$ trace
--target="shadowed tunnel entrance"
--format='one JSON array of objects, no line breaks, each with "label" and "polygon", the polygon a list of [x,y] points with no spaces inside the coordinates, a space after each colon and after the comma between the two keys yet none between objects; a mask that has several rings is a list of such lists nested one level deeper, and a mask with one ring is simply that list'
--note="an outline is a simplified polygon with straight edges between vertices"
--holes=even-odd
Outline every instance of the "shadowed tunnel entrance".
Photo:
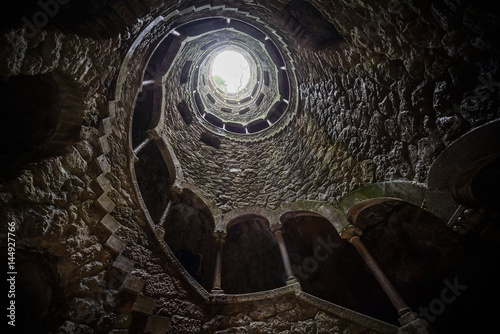
[{"label": "shadowed tunnel entrance", "polygon": [[282,279],[284,269],[277,242],[269,228],[267,221],[261,218],[252,216],[243,216],[230,226],[227,230],[226,240],[223,246],[222,257],[222,287],[225,293],[247,293],[268,290],[284,286]]}]

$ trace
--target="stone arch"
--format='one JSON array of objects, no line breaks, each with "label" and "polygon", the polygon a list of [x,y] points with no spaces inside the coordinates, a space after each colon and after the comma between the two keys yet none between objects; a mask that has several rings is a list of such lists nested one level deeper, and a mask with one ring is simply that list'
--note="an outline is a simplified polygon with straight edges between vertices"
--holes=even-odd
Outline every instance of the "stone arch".
[{"label": "stone arch", "polygon": [[171,146],[167,143],[162,140],[160,140],[158,135],[155,132],[153,135],[155,143],[157,144],[160,151],[167,166],[170,177],[171,182],[168,187],[175,187],[179,188],[181,183],[183,183],[184,179],[183,172],[180,163],[177,158]]},{"label": "stone arch", "polygon": [[[474,162],[466,167],[456,175],[453,178],[450,183],[450,189],[452,197],[459,203],[471,207],[480,206],[484,202],[490,202],[481,194],[475,189],[474,182],[476,178],[480,177],[480,174],[486,169],[491,168],[488,166],[498,165],[498,160],[500,156],[500,152],[495,154],[489,155]],[[489,188],[499,184],[497,183],[489,184],[485,184],[482,190],[487,187]],[[485,195],[491,198],[495,197],[493,193],[490,191]],[[489,206],[493,206],[491,202]],[[492,181],[499,181],[489,179]]]},{"label": "stone arch", "polygon": [[350,208],[346,214],[348,220],[351,225],[357,226],[357,219],[359,214],[365,210],[369,209],[370,207],[374,206],[388,202],[403,202],[410,203],[405,201],[404,201],[399,198],[385,197],[371,199],[362,201],[355,205]]},{"label": "stone arch", "polygon": [[171,208],[164,224],[160,228],[161,233],[156,234],[159,241],[164,247],[178,262],[185,270],[184,274],[189,276],[206,290],[209,291],[211,287],[215,265],[215,242],[214,231],[216,222],[213,211],[211,210],[214,206],[193,187],[186,187],[172,197]]},{"label": "stone arch", "polygon": [[[151,56],[153,51],[150,45],[154,45],[156,41],[152,41],[147,37],[154,38],[156,30],[154,29],[164,28],[164,17],[158,16],[144,28],[131,45],[126,54],[122,63],[117,77],[114,95],[115,101],[120,101],[125,104],[132,104],[138,96],[136,90],[143,86],[140,81],[143,78],[147,63]],[[137,64],[133,63],[138,59],[141,59],[142,64]],[[162,36],[167,32],[161,31],[158,33]],[[135,81],[135,85],[132,81]],[[133,89],[129,87],[134,87]]]},{"label": "stone arch", "polygon": [[168,204],[171,200],[172,196],[169,192],[171,185],[175,180],[176,173],[172,174],[172,168],[170,168],[160,147],[153,142],[149,142],[140,152],[138,152],[130,167],[132,176],[134,181],[133,183],[143,209],[146,213],[148,221],[153,226],[162,224],[163,214]]},{"label": "stone arch", "polygon": [[269,222],[266,217],[262,216],[263,215],[251,214],[247,214],[245,215],[241,215],[235,218],[228,222],[226,229],[229,229],[235,225],[239,224],[243,224],[245,221],[252,220],[257,220],[263,224],[263,226],[265,226],[269,227]]},{"label": "stone arch", "polygon": [[247,217],[252,216],[259,217],[264,220],[266,220],[268,225],[272,226],[275,219],[276,213],[273,211],[263,207],[250,207],[248,208],[239,208],[228,212],[222,215],[220,221],[217,225],[216,230],[226,231],[230,226],[237,223],[237,221],[243,217]]},{"label": "stone arch", "polygon": [[313,201],[298,201],[300,202],[286,203],[276,210],[276,216],[278,216],[280,221],[282,222],[290,217],[309,216],[313,215],[324,218],[330,222],[338,233],[346,223],[345,218],[342,212],[330,204],[329,203]]},{"label": "stone arch", "polygon": [[[214,231],[219,220],[220,222],[221,213],[214,202],[203,194],[200,190],[191,184],[185,182],[181,182],[180,185],[182,190],[180,191],[184,194],[189,195],[195,204],[202,207],[206,207],[207,210],[209,210],[214,226]],[[171,190],[177,192],[176,188]]]},{"label": "stone arch", "polygon": [[[370,184],[360,188],[346,195],[339,203],[339,209],[344,213],[347,220],[351,223],[355,224],[358,214],[371,206],[385,202],[395,200],[404,201],[420,207],[426,207],[426,200],[429,196],[427,189],[423,186],[412,182],[404,181],[389,181]],[[439,218],[449,218],[449,217],[436,214]]]},{"label": "stone arch", "polygon": [[360,188],[346,195],[339,203],[339,209],[346,213],[348,212],[350,208],[364,201],[383,198],[398,198],[417,205],[421,205],[426,197],[426,188],[423,186],[413,182],[407,181],[389,181],[385,182],[380,182],[367,185]]},{"label": "stone arch", "polygon": [[[350,257],[345,255],[344,250],[348,249],[345,241],[341,239],[334,224],[328,219],[328,215],[319,213],[309,205],[310,210],[299,210],[296,206],[291,210],[284,211],[280,216],[280,221],[283,238],[295,277],[299,281],[303,291],[335,303],[350,307],[346,303],[349,298],[336,289],[337,283],[343,279],[342,268],[346,259]],[[343,268],[349,270],[349,265]]]},{"label": "stone arch", "polygon": [[270,211],[262,208],[248,208],[232,211],[222,219],[218,229],[226,232],[222,252],[222,288],[225,293],[236,294],[255,293],[261,291],[274,289],[285,285],[281,279],[284,269],[278,246],[270,227],[269,215],[274,214]]}]

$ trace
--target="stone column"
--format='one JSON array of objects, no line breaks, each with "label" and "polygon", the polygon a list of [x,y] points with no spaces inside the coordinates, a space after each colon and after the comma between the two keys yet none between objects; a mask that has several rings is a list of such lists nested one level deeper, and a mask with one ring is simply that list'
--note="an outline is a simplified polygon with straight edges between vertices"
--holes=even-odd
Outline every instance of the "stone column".
[{"label": "stone column", "polygon": [[215,231],[216,243],[216,258],[214,276],[213,283],[213,287],[211,291],[212,294],[223,294],[224,292],[221,287],[221,280],[222,258],[222,248],[225,241],[226,233],[225,231]]},{"label": "stone column", "polygon": [[148,131],[146,131],[147,135],[147,137],[135,148],[133,150],[134,155],[137,156],[138,153],[154,138],[154,134],[152,132]]},{"label": "stone column", "polygon": [[294,275],[293,271],[287,250],[284,242],[283,235],[283,226],[280,224],[276,224],[271,227],[271,229],[273,232],[278,243],[282,259],[285,268],[286,278],[287,276],[286,284],[288,285],[293,284],[299,282]]},{"label": "stone column", "polygon": [[172,205],[172,201],[170,198],[166,206],[158,223],[156,224],[155,229],[155,233],[159,240],[160,240],[164,241],[165,233],[165,228],[164,226],[165,222],[169,215],[171,211]]},{"label": "stone column", "polygon": [[385,275],[375,260],[363,244],[359,237],[361,231],[352,225],[350,225],[341,232],[341,237],[348,240],[356,249],[377,280],[397,311],[399,316],[401,317],[408,313],[412,312],[411,308],[408,306]]},{"label": "stone column", "polygon": [[171,211],[172,205],[172,201],[170,198],[165,208],[159,221],[157,225],[159,226],[163,226],[165,222]]}]

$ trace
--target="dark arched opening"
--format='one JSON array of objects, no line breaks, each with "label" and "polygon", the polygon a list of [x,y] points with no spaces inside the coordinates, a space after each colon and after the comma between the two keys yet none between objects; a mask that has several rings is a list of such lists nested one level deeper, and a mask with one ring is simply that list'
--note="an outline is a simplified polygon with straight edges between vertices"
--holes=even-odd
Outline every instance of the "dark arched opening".
[{"label": "dark arched opening", "polygon": [[253,216],[246,216],[228,228],[227,233],[226,240],[223,246],[222,257],[222,288],[225,293],[248,293],[262,291],[277,288],[284,285],[282,278],[284,272],[285,272],[277,243],[266,221],[263,219]]},{"label": "dark arched opening", "polygon": [[283,235],[294,273],[304,291],[318,297],[339,305],[355,310],[357,309],[364,295],[364,288],[367,284],[366,275],[360,273],[364,268],[354,249],[345,240],[341,239],[332,224],[325,218],[312,215],[298,215],[285,219],[283,223],[285,233]]},{"label": "dark arched opening", "polygon": [[160,150],[155,142],[150,142],[137,154],[138,160],[134,165],[137,182],[143,199],[153,222],[157,224],[159,223],[169,200],[168,192],[171,182],[171,177],[166,163]]},{"label": "dark arched opening", "polygon": [[191,193],[185,191],[175,199],[173,201],[171,212],[164,224],[165,232],[165,241],[179,262],[193,278],[204,288],[209,292],[212,287],[215,263],[215,239],[213,234],[214,228],[214,222],[211,214],[208,208],[195,196]]}]

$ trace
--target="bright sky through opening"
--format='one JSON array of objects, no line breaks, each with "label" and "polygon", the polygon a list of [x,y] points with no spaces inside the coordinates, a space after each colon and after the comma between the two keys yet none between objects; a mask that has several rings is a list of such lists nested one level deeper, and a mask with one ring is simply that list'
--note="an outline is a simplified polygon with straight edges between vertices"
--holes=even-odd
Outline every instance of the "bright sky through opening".
[{"label": "bright sky through opening", "polygon": [[228,50],[220,53],[214,58],[211,69],[211,75],[216,85],[226,93],[233,94],[237,93],[243,89],[248,84],[250,77],[250,71],[249,64],[242,54],[238,52]]}]

